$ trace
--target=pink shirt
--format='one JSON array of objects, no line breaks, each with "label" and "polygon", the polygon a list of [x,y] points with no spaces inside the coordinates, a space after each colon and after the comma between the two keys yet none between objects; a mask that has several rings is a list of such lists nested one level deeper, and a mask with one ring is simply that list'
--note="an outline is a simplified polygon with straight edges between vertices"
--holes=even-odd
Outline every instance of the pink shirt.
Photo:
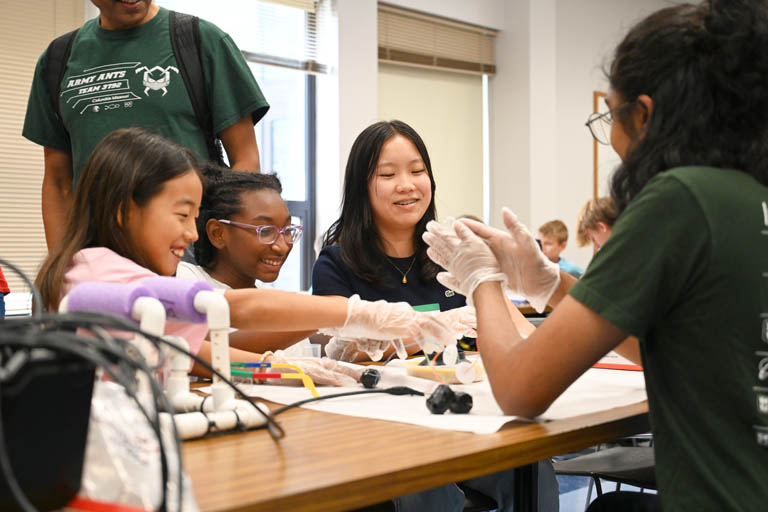
[{"label": "pink shirt", "polygon": [[[120,255],[109,249],[102,247],[82,249],[74,255],[72,262],[64,277],[63,295],[65,295],[76,285],[85,282],[105,282],[128,283],[140,282],[151,277],[157,277],[157,274]],[[208,325],[169,321],[166,324],[165,334],[181,336],[189,342],[191,353],[197,353],[208,331]]]}]

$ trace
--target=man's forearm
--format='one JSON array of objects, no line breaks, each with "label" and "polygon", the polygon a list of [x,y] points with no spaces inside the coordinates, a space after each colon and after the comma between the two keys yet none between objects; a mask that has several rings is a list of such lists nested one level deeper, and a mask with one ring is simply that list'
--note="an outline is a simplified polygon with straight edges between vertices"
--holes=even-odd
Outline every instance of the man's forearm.
[{"label": "man's forearm", "polygon": [[42,212],[46,242],[49,252],[62,240],[72,208],[73,199],[71,183],[65,183],[55,182],[52,179],[44,178],[42,188]]}]

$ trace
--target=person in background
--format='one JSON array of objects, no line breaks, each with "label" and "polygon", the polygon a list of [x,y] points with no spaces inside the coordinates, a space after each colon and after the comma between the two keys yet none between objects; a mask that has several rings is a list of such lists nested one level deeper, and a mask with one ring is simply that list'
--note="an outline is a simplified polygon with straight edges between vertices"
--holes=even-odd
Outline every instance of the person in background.
[{"label": "person in background", "polygon": [[582,208],[579,214],[577,225],[577,241],[580,248],[591,242],[595,252],[599,250],[609,238],[612,228],[618,216],[618,213],[611,197],[600,197],[595,199],[590,199]]},{"label": "person in background", "polygon": [[[428,222],[436,217],[434,194],[436,187],[429,155],[422,139],[414,129],[402,121],[393,120],[374,123],[362,131],[354,142],[347,162],[340,216],[327,231],[323,248],[313,270],[313,294],[349,297],[356,294],[367,300],[405,301],[414,306],[427,306],[441,311],[441,315],[458,315],[448,323],[473,333],[466,325],[474,322],[472,311],[468,316],[465,297],[435,279],[441,268],[427,257],[425,244],[421,237]],[[452,484],[427,491],[399,497],[394,500],[396,510],[462,511],[465,499],[459,486]],[[509,470],[460,483],[494,498],[502,511],[511,511],[514,485],[513,471]],[[559,504],[557,483],[551,461],[539,462],[539,511],[557,511]],[[535,329],[509,302],[510,313],[527,333]],[[409,351],[419,351],[416,346]]]},{"label": "person in background", "polygon": [[[768,77],[768,4],[763,0],[711,0],[659,9],[634,25],[618,45],[608,72],[607,112],[593,114],[588,123],[594,137],[605,144],[607,131],[621,162],[611,178],[611,194],[619,214],[608,241],[594,257],[584,277],[578,282],[541,256],[530,233],[509,210],[504,210],[505,231],[461,220],[450,228],[429,224],[429,252],[475,300],[478,324],[478,344],[495,398],[504,412],[533,418],[541,414],[580,375],[630,334],[639,338],[654,441],[658,496],[624,492],[601,497],[601,510],[630,510],[630,502],[644,501],[649,511],[660,505],[665,512],[704,510],[754,511],[764,509],[768,499],[768,378],[767,363],[768,261]],[[524,341],[506,314],[503,291],[496,276],[501,269],[508,285],[533,300],[557,304],[550,316]]]},{"label": "person in background", "polygon": [[[158,275],[169,276],[174,274],[186,248],[197,239],[196,218],[200,207],[203,187],[197,164],[191,152],[160,136],[135,128],[113,131],[98,144],[87,163],[73,203],[74,215],[69,217],[63,242],[44,260],[36,281],[46,308],[56,311],[61,300],[71,288],[82,282],[93,281],[135,283]],[[231,325],[235,328],[273,332],[327,328],[340,335],[388,339],[408,336],[446,338],[449,332],[437,317],[414,311],[408,304],[370,303],[357,298],[317,297],[268,289],[250,289],[224,290],[223,295],[229,303]],[[296,362],[316,383],[340,385],[354,383],[357,374],[329,359]],[[166,334],[180,335],[188,341],[191,350],[204,360],[211,361],[210,343],[203,341],[208,330],[205,324],[167,322]],[[258,353],[230,348],[231,361],[261,362],[273,359],[270,352]],[[196,364],[192,370],[193,374],[206,376],[204,369]]]},{"label": "person in background", "polygon": [[553,220],[544,224],[539,227],[539,237],[541,244],[541,249],[550,261],[557,263],[560,268],[577,278],[584,274],[584,270],[572,262],[560,256],[567,246],[568,236],[568,231],[566,226],[561,220]]},{"label": "person in background", "polygon": [[[269,284],[277,279],[281,268],[303,231],[302,227],[291,224],[291,215],[281,196],[282,186],[276,175],[234,171],[208,163],[202,170],[205,186],[197,223],[198,239],[194,244],[195,264],[182,261],[177,268],[175,277],[207,281],[215,288],[227,290],[257,288],[256,280]],[[239,330],[230,333],[230,346],[257,352],[283,349],[317,332],[313,330],[294,332],[270,332]]]},{"label": "person in background", "polygon": [[5,296],[10,293],[10,289],[3,273],[2,268],[0,268],[0,319],[4,319],[6,310],[5,300]]},{"label": "person in background", "polygon": [[[160,7],[152,0],[121,1],[113,0],[90,0],[99,10],[99,16],[86,22],[79,30],[72,43],[70,56],[61,81],[57,110],[46,86],[47,55],[45,51],[38,61],[31,88],[22,136],[44,148],[44,171],[42,189],[42,211],[47,245],[50,251],[60,241],[71,210],[74,190],[86,162],[97,143],[112,130],[124,127],[143,127],[168,138],[191,150],[198,160],[210,158],[205,132],[208,128],[199,125],[184,81],[180,75],[178,57],[173,50],[169,33],[169,11]],[[207,102],[212,118],[212,132],[221,140],[232,168],[256,171],[260,169],[259,154],[253,125],[265,115],[269,107],[242,54],[229,36],[210,22],[199,20],[200,55]]]}]

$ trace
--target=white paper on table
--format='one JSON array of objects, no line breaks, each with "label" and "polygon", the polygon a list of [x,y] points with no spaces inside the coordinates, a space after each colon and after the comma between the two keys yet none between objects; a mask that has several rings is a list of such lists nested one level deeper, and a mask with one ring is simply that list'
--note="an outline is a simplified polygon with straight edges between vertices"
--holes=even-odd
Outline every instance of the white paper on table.
[{"label": "white paper on table", "polygon": [[[507,422],[526,419],[513,416],[505,416],[494,400],[488,380],[467,385],[451,385],[452,390],[470,393],[473,398],[473,408],[469,414],[454,414],[447,412],[442,415],[433,414],[427,409],[424,396],[398,396],[383,394],[361,395],[313,402],[302,406],[309,409],[358,417],[402,422],[432,428],[488,434],[496,432]],[[601,369],[590,369],[568,388],[538,420],[558,419],[596,412],[639,402],[646,399],[643,373]],[[240,384],[239,388],[247,395],[282,404],[287,404],[310,398],[310,392],[302,387],[275,385],[254,385]],[[403,366],[377,367],[383,374],[377,387],[406,386],[428,393],[440,383],[406,375]],[[320,396],[358,390],[362,387],[317,387]],[[203,392],[210,392],[210,387],[199,389]]]}]

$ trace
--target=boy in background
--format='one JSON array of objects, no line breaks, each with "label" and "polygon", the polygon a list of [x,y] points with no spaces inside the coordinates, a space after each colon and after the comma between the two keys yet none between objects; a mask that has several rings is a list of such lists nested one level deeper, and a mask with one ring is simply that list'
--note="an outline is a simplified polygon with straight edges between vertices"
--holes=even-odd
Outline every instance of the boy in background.
[{"label": "boy in background", "polygon": [[541,242],[542,250],[549,260],[558,264],[561,269],[579,279],[585,271],[577,265],[561,257],[560,254],[567,246],[568,232],[566,225],[560,220],[553,220],[544,224],[539,227],[539,238]]},{"label": "boy in background", "polygon": [[579,215],[577,231],[577,241],[580,247],[582,247],[592,242],[595,252],[605,244],[610,235],[612,227],[616,220],[618,213],[613,200],[609,197],[600,197],[598,198],[589,200],[583,207]]}]

